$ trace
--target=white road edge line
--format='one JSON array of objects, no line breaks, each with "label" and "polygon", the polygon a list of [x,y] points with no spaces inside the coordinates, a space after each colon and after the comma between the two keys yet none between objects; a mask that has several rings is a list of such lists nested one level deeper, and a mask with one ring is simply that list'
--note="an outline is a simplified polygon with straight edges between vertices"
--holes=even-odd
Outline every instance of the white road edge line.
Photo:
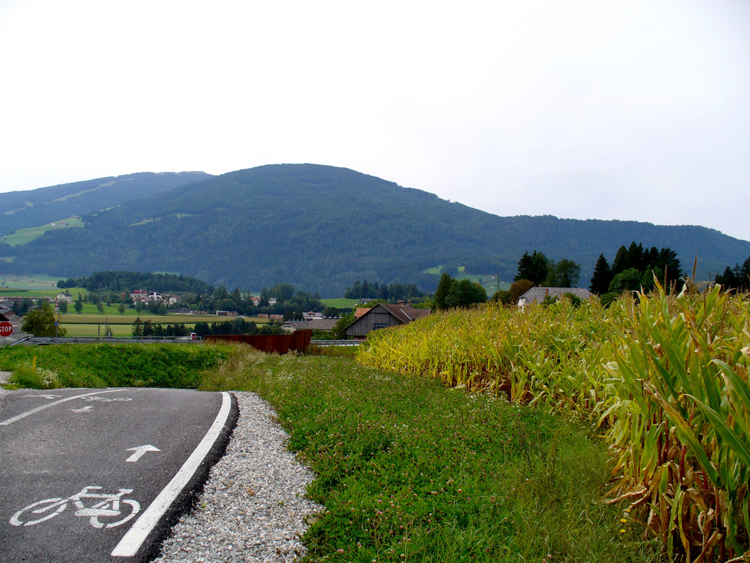
[{"label": "white road edge line", "polygon": [[48,408],[76,399],[83,397],[108,393],[121,392],[127,389],[114,389],[116,390],[96,391],[96,392],[79,395],[69,397],[50,403],[48,403],[34,409],[27,411],[0,423],[0,425],[6,426],[11,424],[26,417]]},{"label": "white road edge line", "polygon": [[231,398],[228,392],[222,392],[223,399],[221,408],[215,420],[203,439],[174,477],[135,522],[111,553],[112,557],[133,557],[164,514],[193,476],[214,444],[221,432],[229,416],[231,405]]}]

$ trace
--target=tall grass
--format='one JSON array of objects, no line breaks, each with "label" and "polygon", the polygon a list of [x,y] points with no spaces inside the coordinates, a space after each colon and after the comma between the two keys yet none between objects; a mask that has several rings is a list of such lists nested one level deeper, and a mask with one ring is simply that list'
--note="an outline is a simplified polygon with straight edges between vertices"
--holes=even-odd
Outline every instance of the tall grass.
[{"label": "tall grass", "polygon": [[747,367],[750,362],[750,304],[746,297],[727,295],[718,286],[705,293],[670,297],[659,287],[655,295],[621,299],[606,310],[593,300],[577,308],[565,301],[548,307],[533,306],[521,311],[490,306],[478,311],[458,311],[431,317],[398,330],[377,331],[369,338],[370,346],[359,353],[359,360],[366,365],[439,378],[448,383],[505,394],[512,402],[535,405],[547,411],[574,414],[598,426],[609,444],[613,463],[612,502],[629,502],[631,519],[640,521],[663,541],[670,556],[680,556],[689,561],[727,560],[747,552],[750,523],[748,484],[750,460],[750,392]]}]

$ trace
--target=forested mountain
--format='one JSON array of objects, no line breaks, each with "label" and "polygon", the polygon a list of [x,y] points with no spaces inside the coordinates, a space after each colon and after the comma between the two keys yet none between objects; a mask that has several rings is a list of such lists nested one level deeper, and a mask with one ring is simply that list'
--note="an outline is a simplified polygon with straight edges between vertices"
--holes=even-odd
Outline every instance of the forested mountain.
[{"label": "forested mountain", "polygon": [[210,177],[205,172],[182,172],[178,173],[140,173],[65,184],[25,191],[0,193],[0,236],[8,234],[18,229],[36,227],[73,216],[86,215],[121,204],[126,201],[144,198]]},{"label": "forested mountain", "polygon": [[68,278],[103,270],[126,270],[172,272],[198,277],[212,284],[252,289],[284,282],[309,291],[319,291],[324,297],[339,295],[357,280],[367,279],[381,283],[418,283],[426,290],[435,290],[439,276],[420,273],[427,268],[452,263],[466,266],[467,273],[499,273],[502,280],[513,279],[520,256],[527,251],[538,250],[553,260],[569,259],[582,264],[580,285],[587,286],[600,252],[612,260],[620,246],[635,241],[647,246],[668,247],[676,251],[687,269],[697,253],[702,279],[750,256],[750,242],[737,240],[705,227],[667,227],[627,221],[563,220],[550,216],[500,217],[441,199],[429,193],[342,168],[305,164],[301,165],[269,165],[212,177],[84,217],[86,228],[51,231],[24,246],[12,247],[0,244],[0,273],[43,273]]}]

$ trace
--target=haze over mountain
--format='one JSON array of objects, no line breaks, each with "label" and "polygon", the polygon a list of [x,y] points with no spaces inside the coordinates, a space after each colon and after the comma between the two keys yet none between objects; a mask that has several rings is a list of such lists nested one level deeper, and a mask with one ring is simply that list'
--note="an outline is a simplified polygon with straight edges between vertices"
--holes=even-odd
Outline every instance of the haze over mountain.
[{"label": "haze over mountain", "polygon": [[508,282],[513,278],[519,257],[526,251],[538,250],[555,260],[567,258],[582,264],[581,286],[587,286],[599,252],[611,261],[620,246],[635,241],[648,246],[671,247],[689,270],[697,253],[701,279],[750,256],[750,242],[734,239],[714,230],[696,226],[663,226],[627,221],[571,220],[545,216],[500,217],[438,198],[434,195],[343,168],[308,164],[262,166],[207,178],[124,203],[112,209],[81,215],[86,228],[51,231],[23,246],[0,245],[0,273],[43,273],[68,278],[102,270],[123,270],[172,272],[198,277],[210,283],[255,290],[283,282],[327,296],[337,296],[357,279],[384,282],[417,282],[430,291],[435,288],[437,276],[422,273],[425,269],[444,264],[464,265],[469,273],[496,274]]}]

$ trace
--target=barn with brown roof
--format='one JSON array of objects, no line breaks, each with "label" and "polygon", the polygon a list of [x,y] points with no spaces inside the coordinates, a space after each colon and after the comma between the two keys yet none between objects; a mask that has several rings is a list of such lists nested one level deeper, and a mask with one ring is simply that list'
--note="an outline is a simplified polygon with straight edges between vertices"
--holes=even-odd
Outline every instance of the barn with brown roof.
[{"label": "barn with brown roof", "polygon": [[369,309],[346,328],[346,333],[348,337],[356,339],[364,339],[368,333],[374,330],[407,324],[419,318],[425,317],[430,314],[430,309],[418,309],[408,305],[396,305],[385,303],[380,303],[374,307]]}]

